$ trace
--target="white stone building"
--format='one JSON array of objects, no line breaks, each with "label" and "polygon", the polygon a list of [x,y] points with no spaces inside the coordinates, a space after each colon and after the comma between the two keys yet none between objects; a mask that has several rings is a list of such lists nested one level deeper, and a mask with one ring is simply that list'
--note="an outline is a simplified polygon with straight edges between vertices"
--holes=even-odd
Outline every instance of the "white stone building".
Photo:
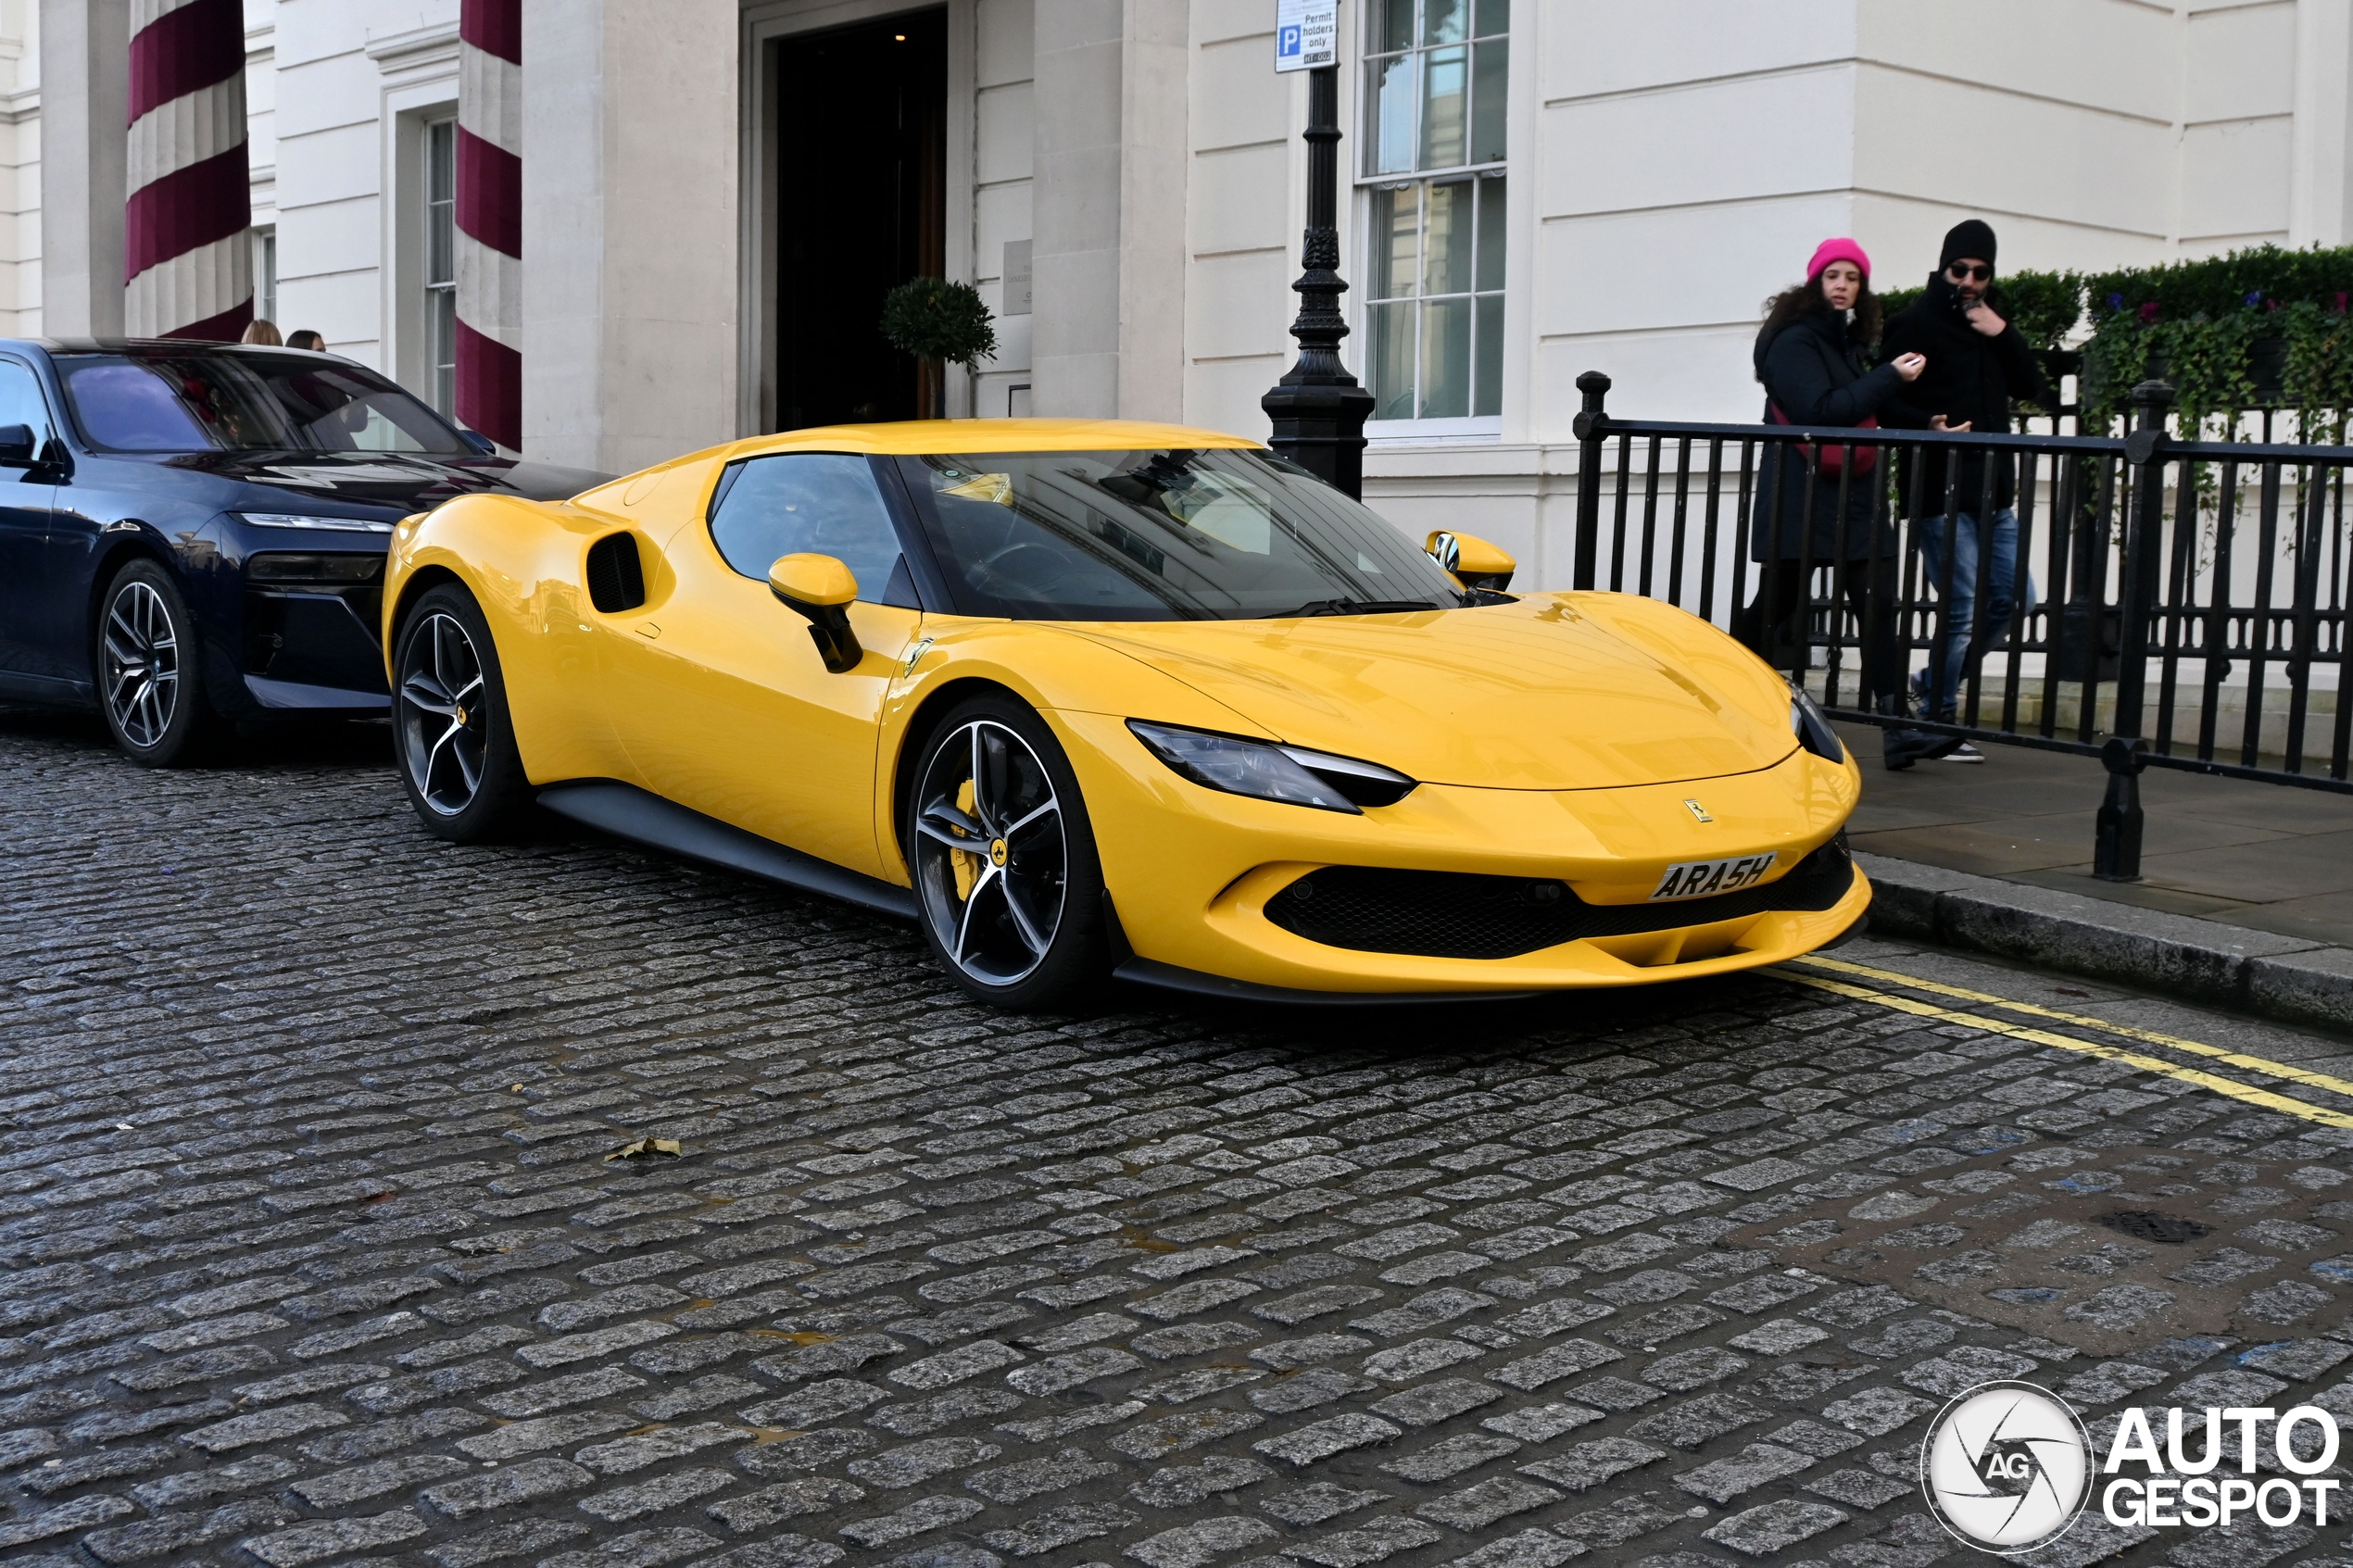
[{"label": "white stone building", "polygon": [[[1354,368],[1381,399],[1366,489],[1403,526],[1475,528],[1520,554],[1527,585],[1566,585],[1579,371],[1610,371],[1615,411],[1661,417],[1754,419],[1749,349],[1763,296],[1793,279],[1818,238],[1851,232],[1873,252],[1883,284],[1923,278],[1945,227],[1972,213],[1997,226],[2006,267],[2084,267],[2353,238],[2353,0],[1342,0],[1343,239]],[[1265,433],[1258,399],[1286,366],[1304,200],[1304,76],[1274,74],[1272,0],[523,0],[524,450],[533,457],[616,470],[780,424],[912,410],[912,371],[869,331],[862,296],[920,269],[975,282],[1000,314],[999,358],[946,389],[951,412],[1125,415]],[[434,235],[449,212],[441,175],[459,90],[458,0],[245,0],[253,197],[265,314],[441,397],[448,361]],[[107,320],[104,270],[93,275],[92,174],[119,129],[92,121],[91,65],[69,45],[125,13],[125,0],[0,0],[0,325],[20,333],[86,332]]]}]

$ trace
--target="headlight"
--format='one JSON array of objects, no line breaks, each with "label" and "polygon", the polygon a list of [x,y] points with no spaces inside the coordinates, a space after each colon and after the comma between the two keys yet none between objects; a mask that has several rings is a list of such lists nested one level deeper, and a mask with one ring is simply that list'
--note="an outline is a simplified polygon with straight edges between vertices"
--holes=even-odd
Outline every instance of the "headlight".
[{"label": "headlight", "polygon": [[393,531],[394,523],[364,519],[271,513],[244,512],[235,514],[245,523],[261,528],[388,534]]},{"label": "headlight", "polygon": [[1377,764],[1277,744],[1131,720],[1127,726],[1154,755],[1183,777],[1206,787],[1247,797],[1355,814],[1364,807],[1391,805],[1416,787],[1416,780]]},{"label": "headlight", "polygon": [[1843,763],[1846,758],[1845,750],[1818,705],[1803,690],[1793,686],[1791,719],[1792,729],[1804,749],[1833,763]]}]

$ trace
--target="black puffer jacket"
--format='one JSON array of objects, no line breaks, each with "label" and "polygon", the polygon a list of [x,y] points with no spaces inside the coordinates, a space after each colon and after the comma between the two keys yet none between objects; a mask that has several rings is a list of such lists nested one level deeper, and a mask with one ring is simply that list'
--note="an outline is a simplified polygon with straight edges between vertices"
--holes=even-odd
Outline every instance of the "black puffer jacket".
[{"label": "black puffer jacket", "polygon": [[[1941,273],[1931,276],[1925,295],[1889,321],[1881,347],[1883,360],[1909,351],[1922,354],[1928,362],[1921,377],[1901,389],[1900,401],[1913,423],[1924,428],[1931,416],[1944,415],[1952,426],[1969,421],[1976,433],[2005,433],[2012,429],[2009,408],[2012,398],[2049,404],[2049,392],[2032,349],[2013,323],[1991,338],[1968,324],[1958,290]],[[1897,465],[1898,504],[1906,517],[1939,515],[1944,510],[1948,464],[1942,451],[1923,456],[1917,482],[1907,457]],[[1983,506],[1985,457],[1969,454],[1958,460],[1954,509],[1973,514]],[[1994,509],[2009,508],[2015,498],[2015,462],[2004,456],[1994,460]]]},{"label": "black puffer jacket", "polygon": [[[1874,414],[1885,425],[1925,423],[1908,417],[1894,400],[1904,383],[1891,365],[1869,370],[1843,314],[1821,308],[1773,331],[1769,326],[1758,337],[1753,359],[1768,398],[1795,425],[1819,430],[1857,425]],[[1843,526],[1839,515],[1840,476],[1832,471],[1815,478],[1809,531],[1797,522],[1807,514],[1806,491],[1812,471],[1792,446],[1768,445],[1759,466],[1758,500],[1752,530],[1751,555],[1755,561],[1810,558],[1818,561],[1863,558],[1874,553],[1871,520],[1885,468],[1856,473],[1846,483],[1847,501]],[[1880,549],[1893,548],[1881,530]]]}]

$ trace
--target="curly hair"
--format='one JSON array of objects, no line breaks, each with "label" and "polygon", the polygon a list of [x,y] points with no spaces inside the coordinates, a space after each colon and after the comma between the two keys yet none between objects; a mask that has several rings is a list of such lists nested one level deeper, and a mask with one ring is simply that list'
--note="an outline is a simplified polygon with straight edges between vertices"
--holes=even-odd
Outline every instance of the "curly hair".
[{"label": "curly hair", "polygon": [[[1764,335],[1769,338],[1800,318],[1815,311],[1831,309],[1818,273],[1804,283],[1784,290],[1767,300]],[[1865,278],[1848,319],[1848,337],[1851,345],[1869,350],[1881,338],[1881,304]]]}]

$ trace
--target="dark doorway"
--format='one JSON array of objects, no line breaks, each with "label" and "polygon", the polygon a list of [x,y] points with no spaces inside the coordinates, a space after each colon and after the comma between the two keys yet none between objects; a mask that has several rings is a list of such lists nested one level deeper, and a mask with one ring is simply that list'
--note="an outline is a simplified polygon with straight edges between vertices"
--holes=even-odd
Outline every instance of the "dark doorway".
[{"label": "dark doorway", "polygon": [[780,41],[776,92],[777,421],[779,429],[919,417],[918,364],[885,341],[877,325],[887,292],[913,276],[945,274],[946,24],[942,9]]}]

